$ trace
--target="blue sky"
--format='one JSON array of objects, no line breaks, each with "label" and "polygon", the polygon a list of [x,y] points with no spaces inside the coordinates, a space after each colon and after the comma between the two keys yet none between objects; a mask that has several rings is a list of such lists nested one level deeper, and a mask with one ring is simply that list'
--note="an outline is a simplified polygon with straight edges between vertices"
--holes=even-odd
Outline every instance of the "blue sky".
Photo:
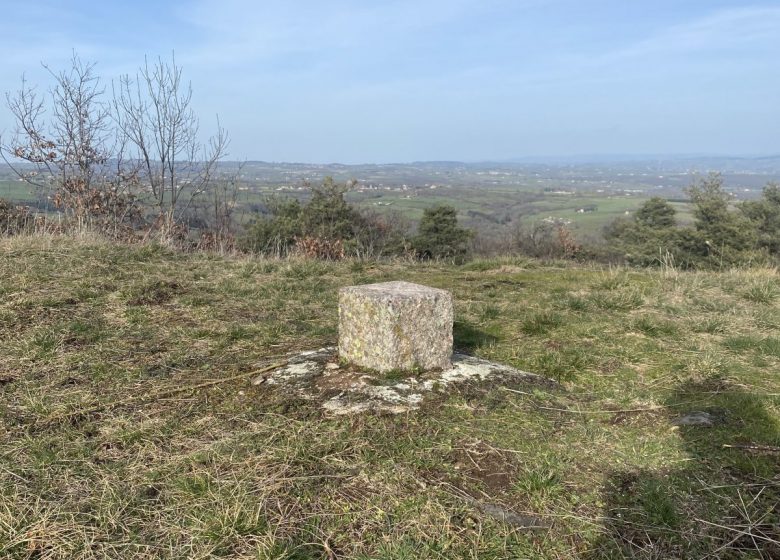
[{"label": "blue sky", "polygon": [[[780,1],[672,0],[320,0],[255,1],[245,0],[36,1],[23,3],[1,0],[0,28],[3,44],[0,84],[3,92],[17,88],[22,73],[43,87],[48,85],[41,61],[55,68],[65,64],[73,49],[84,59],[96,61],[106,81],[136,69],[145,57],[175,53],[193,87],[204,133],[214,127],[217,115],[232,137],[230,159],[353,163],[425,160],[496,160],[525,157],[594,154],[780,154]],[[0,131],[12,127],[7,110],[1,110]]]}]

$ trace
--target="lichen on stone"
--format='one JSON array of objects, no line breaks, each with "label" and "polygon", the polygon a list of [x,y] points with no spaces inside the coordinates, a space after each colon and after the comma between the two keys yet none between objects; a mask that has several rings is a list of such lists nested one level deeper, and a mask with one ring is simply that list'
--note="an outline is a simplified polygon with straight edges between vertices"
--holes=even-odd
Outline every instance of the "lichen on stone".
[{"label": "lichen on stone", "polygon": [[395,370],[401,371],[446,369],[450,364],[452,349],[453,302],[451,294],[447,291],[406,282],[388,282],[342,288],[339,293],[339,352],[342,359],[357,366],[383,372]]},{"label": "lichen on stone", "polygon": [[415,410],[423,404],[427,395],[446,391],[452,385],[467,383],[485,383],[489,381],[502,380],[515,383],[525,381],[549,385],[551,381],[532,373],[524,372],[508,366],[460,354],[452,355],[450,367],[436,371],[420,372],[400,379],[390,380],[381,373],[348,366],[340,366],[335,348],[324,348],[319,350],[291,355],[287,364],[255,380],[255,384],[267,384],[279,387],[307,400],[320,402],[323,409],[330,414],[341,415],[375,411],[397,414]]}]

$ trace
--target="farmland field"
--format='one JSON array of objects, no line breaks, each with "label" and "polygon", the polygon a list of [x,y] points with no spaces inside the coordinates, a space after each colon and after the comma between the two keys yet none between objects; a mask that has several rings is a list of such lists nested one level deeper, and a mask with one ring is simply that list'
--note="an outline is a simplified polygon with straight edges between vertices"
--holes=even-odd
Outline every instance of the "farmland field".
[{"label": "farmland field", "polygon": [[7,180],[0,180],[0,197],[9,200],[19,203],[22,203],[34,200],[33,188],[25,183],[19,181]]},{"label": "farmland field", "polygon": [[[530,225],[538,221],[551,218],[561,220],[580,238],[598,239],[604,227],[618,217],[630,215],[649,197],[658,196],[670,199],[678,210],[678,220],[683,223],[691,221],[684,188],[707,173],[703,163],[677,164],[645,163],[579,166],[437,163],[353,166],[331,165],[248,163],[243,165],[227,162],[220,167],[220,177],[237,177],[236,219],[243,224],[264,211],[269,196],[307,198],[306,184],[317,184],[329,175],[341,182],[356,180],[347,195],[348,200],[365,209],[381,213],[395,213],[405,218],[414,226],[426,208],[443,203],[454,206],[458,211],[460,221],[469,227],[493,235],[513,227]],[[780,178],[780,170],[771,166],[758,173],[745,166],[724,174],[724,182],[736,201],[758,197],[764,184]],[[0,196],[16,203],[31,203],[40,195],[12,177],[9,170],[5,170],[0,186]],[[726,168],[735,164],[720,162]]]}]

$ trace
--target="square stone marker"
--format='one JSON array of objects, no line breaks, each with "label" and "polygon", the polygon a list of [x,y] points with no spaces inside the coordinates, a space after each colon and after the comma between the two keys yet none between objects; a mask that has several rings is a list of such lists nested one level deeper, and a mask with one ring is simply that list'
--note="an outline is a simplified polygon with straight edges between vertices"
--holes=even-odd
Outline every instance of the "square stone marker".
[{"label": "square stone marker", "polygon": [[427,370],[450,368],[453,345],[453,299],[450,292],[412,283],[400,281],[341,288],[339,292],[339,357],[357,366],[383,372],[394,370],[407,371],[418,369]]}]

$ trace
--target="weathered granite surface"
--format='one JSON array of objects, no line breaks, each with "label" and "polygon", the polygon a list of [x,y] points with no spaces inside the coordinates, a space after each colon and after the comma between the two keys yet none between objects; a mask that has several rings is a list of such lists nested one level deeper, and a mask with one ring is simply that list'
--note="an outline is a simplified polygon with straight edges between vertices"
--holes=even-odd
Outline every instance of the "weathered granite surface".
[{"label": "weathered granite surface", "polygon": [[451,385],[470,385],[474,391],[480,388],[487,391],[499,384],[504,385],[531,384],[538,387],[557,388],[558,384],[537,374],[521,371],[506,365],[460,354],[453,354],[450,368],[407,375],[393,382],[375,371],[362,371],[358,367],[338,365],[336,348],[330,347],[317,350],[289,354],[283,365],[274,370],[265,372],[252,381],[255,386],[277,387],[287,395],[293,394],[305,400],[319,403],[328,414],[337,415],[357,414],[371,411],[396,414],[409,412],[421,407],[427,395],[435,393],[446,393]]},{"label": "weathered granite surface", "polygon": [[358,366],[382,372],[443,369],[450,368],[453,343],[453,297],[446,291],[406,282],[389,282],[342,288],[339,293],[339,355],[341,359]]}]

